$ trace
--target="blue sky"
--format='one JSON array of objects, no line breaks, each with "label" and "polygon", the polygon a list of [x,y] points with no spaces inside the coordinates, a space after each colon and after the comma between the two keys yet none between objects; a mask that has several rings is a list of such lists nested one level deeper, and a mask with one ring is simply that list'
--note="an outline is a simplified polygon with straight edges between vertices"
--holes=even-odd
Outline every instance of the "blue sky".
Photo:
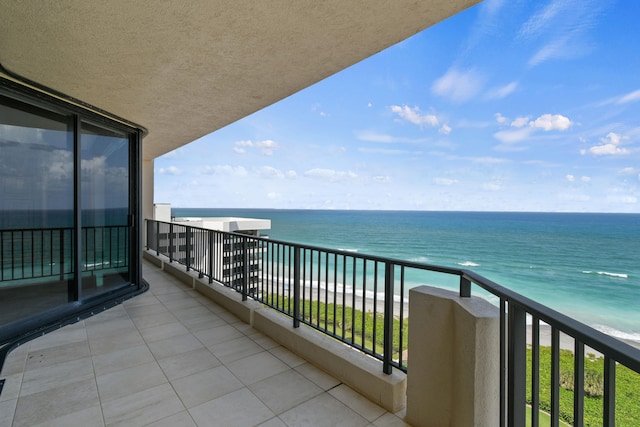
[{"label": "blue sky", "polygon": [[155,202],[171,203],[174,207],[192,207],[432,210],[640,212],[640,34],[637,19],[640,15],[640,1],[592,0],[512,1],[492,0],[469,9],[272,106],[155,160]]}]

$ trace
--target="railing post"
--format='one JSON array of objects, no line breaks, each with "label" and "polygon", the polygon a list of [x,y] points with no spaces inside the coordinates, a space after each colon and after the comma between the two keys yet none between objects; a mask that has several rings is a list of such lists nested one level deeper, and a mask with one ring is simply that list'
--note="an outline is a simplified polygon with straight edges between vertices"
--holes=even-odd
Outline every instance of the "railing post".
[{"label": "railing post", "polygon": [[173,223],[169,223],[169,245],[168,252],[170,263],[173,262],[173,257],[174,237],[174,228]]},{"label": "railing post", "polygon": [[526,314],[525,309],[510,301],[508,314],[509,318],[508,335],[508,423],[510,427],[524,426],[526,418],[526,327]]},{"label": "railing post", "polygon": [[385,264],[385,288],[384,311],[384,327],[383,334],[384,338],[383,353],[383,372],[389,376],[392,372],[392,367],[391,363],[393,358],[393,324],[394,292],[394,265],[388,261]]},{"label": "railing post", "polygon": [[[60,280],[63,281],[64,279],[64,254],[65,248],[64,241],[65,237],[64,233],[64,229],[60,229],[60,249],[59,253],[60,267]],[[12,239],[13,241],[13,237],[12,235]]]},{"label": "railing post", "polygon": [[603,426],[608,427],[615,427],[615,394],[616,372],[616,364],[615,360],[605,355],[604,360],[604,371],[603,416]]},{"label": "railing post", "polygon": [[189,271],[191,266],[191,244],[192,246],[191,237],[191,227],[187,226],[186,228],[185,226],[185,247],[186,259],[185,263],[186,267],[186,271]]},{"label": "railing post", "polygon": [[159,251],[160,245],[159,246],[160,227],[160,222],[158,221],[156,221],[156,240],[155,238],[156,244],[156,252],[158,257],[160,253]]},{"label": "railing post", "polygon": [[471,284],[470,280],[463,276],[460,276],[460,283],[459,287],[460,297],[467,298],[471,297]]},{"label": "railing post", "polygon": [[214,232],[213,230],[209,230],[208,234],[209,240],[209,254],[208,258],[209,268],[209,283],[210,285],[213,281],[213,261],[214,253],[213,255],[214,243]]},{"label": "railing post", "polygon": [[293,283],[294,289],[293,312],[293,327],[297,329],[300,325],[300,272],[301,268],[300,263],[300,247],[295,245],[294,250],[294,279]]},{"label": "railing post", "polygon": [[250,273],[249,262],[249,249],[248,238],[244,237],[242,238],[243,258],[243,270],[242,293],[242,301],[247,301],[248,285]]}]

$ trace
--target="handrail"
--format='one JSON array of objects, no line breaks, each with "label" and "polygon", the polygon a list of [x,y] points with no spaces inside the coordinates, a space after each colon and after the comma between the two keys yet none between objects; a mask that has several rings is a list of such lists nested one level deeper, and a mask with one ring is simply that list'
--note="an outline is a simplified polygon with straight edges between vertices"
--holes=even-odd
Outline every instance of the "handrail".
[{"label": "handrail", "polygon": [[[147,249],[161,253],[208,278],[210,283],[217,281],[242,293],[243,299],[252,298],[291,316],[295,328],[302,322],[382,361],[384,373],[390,373],[392,367],[408,372],[402,353],[406,344],[405,315],[406,275],[416,271],[458,276],[460,297],[471,297],[472,284],[499,298],[500,322],[500,379],[501,425],[525,425],[527,371],[526,352],[529,345],[533,356],[531,414],[534,426],[538,424],[539,400],[539,386],[540,322],[546,323],[551,329],[552,368],[551,405],[552,426],[558,424],[560,417],[559,392],[560,332],[572,337],[575,345],[574,406],[574,425],[583,425],[585,345],[604,355],[603,424],[615,424],[615,386],[616,364],[620,363],[640,375],[640,350],[498,284],[470,270],[401,260],[235,233],[216,231],[184,224],[147,220]],[[527,315],[532,318],[532,343],[527,344]],[[367,304],[367,292],[373,292],[374,299]],[[377,293],[384,294],[382,303],[378,304]],[[260,268],[249,268],[249,262],[255,262]],[[368,337],[364,331],[368,329],[373,331]]]}]

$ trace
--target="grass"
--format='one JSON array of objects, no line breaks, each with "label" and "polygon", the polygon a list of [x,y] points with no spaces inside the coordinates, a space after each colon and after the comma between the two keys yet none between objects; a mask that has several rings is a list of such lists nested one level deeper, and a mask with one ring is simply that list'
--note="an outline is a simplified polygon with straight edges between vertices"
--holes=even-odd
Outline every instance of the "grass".
[{"label": "grass", "polygon": [[[640,426],[640,374],[622,365],[616,365],[616,427],[635,427]],[[604,358],[588,355],[585,359],[585,367],[584,426],[601,426],[603,422],[603,398],[602,394],[603,386]],[[572,425],[574,420],[573,413],[573,400],[574,396],[573,385],[574,357],[573,352],[566,350],[560,350],[560,406],[559,415],[561,420]],[[551,347],[540,347],[540,410],[549,413],[551,409],[550,399],[551,393]],[[527,392],[527,403],[531,403],[530,376],[529,374]],[[527,368],[529,373],[531,368],[531,349],[527,353]]]},{"label": "grass", "polygon": [[[379,354],[383,354],[384,338],[384,317],[382,313],[365,312],[338,304],[327,304],[317,301],[302,300],[300,309],[301,317],[306,322],[316,326],[348,342],[373,351]],[[402,343],[400,343],[400,332],[401,326],[400,319],[393,318],[393,335],[392,354],[394,359],[399,359],[402,352],[408,348],[408,318],[403,319],[403,334]],[[266,303],[286,312],[293,311],[293,300],[281,295],[272,295],[263,299]]]}]

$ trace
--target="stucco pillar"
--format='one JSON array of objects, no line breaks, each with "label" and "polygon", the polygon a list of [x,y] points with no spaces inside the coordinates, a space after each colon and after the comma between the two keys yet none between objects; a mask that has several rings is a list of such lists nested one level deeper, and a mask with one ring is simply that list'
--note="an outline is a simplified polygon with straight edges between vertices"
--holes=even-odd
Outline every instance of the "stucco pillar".
[{"label": "stucco pillar", "polygon": [[144,219],[153,219],[154,211],[153,207],[154,199],[154,159],[148,160],[143,159],[142,164],[142,218],[143,220],[141,224],[143,233],[143,245],[146,245],[146,228],[144,224]]},{"label": "stucco pillar", "polygon": [[499,424],[499,309],[480,297],[462,298],[455,292],[425,286],[410,289],[409,296],[409,355],[407,385],[407,404],[406,421],[416,426],[434,427],[447,426],[457,427],[494,426]]}]

